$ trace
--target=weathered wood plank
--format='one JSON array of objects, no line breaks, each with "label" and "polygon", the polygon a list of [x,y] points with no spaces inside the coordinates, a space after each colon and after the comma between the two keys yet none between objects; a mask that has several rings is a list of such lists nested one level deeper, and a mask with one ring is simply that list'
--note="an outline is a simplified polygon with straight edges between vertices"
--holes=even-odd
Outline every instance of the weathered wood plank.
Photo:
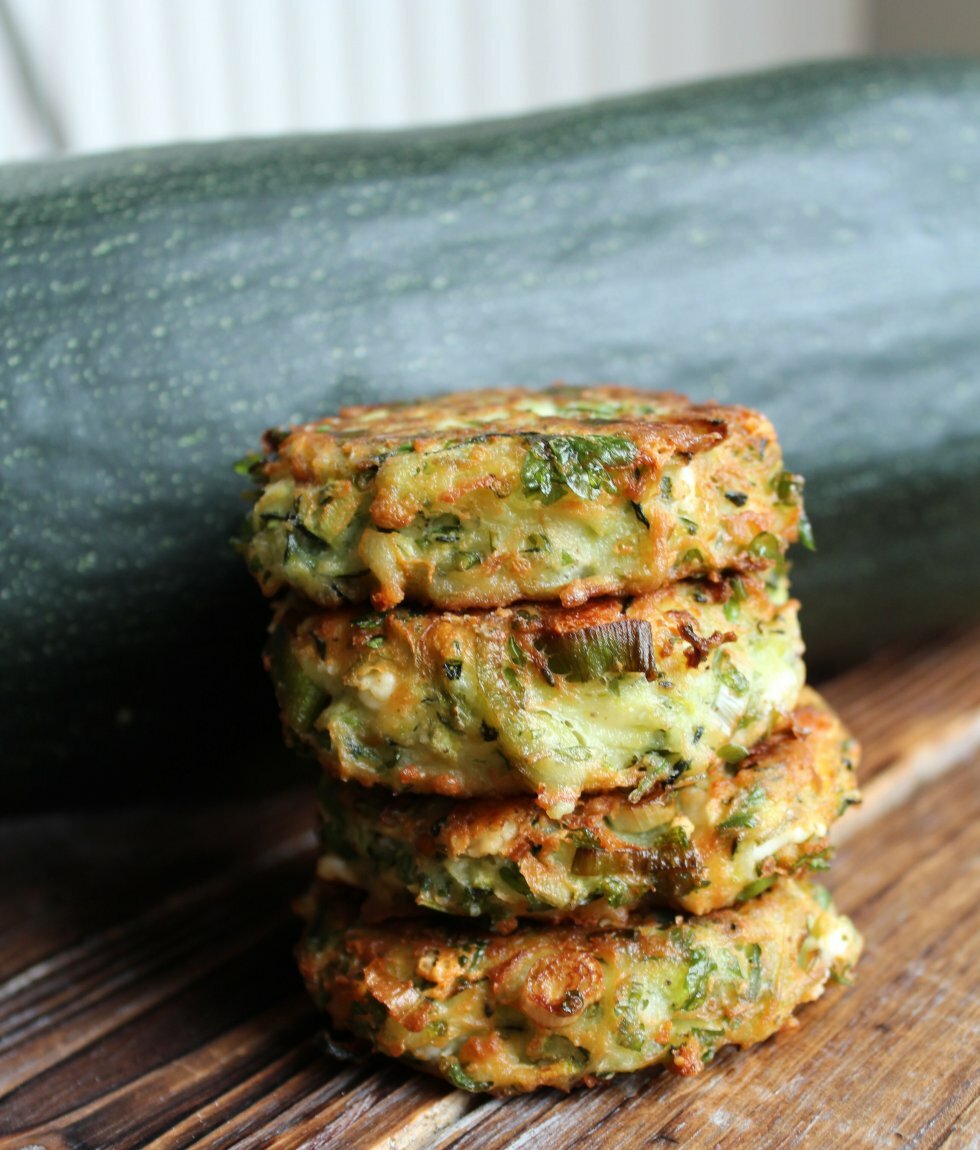
[{"label": "weathered wood plank", "polygon": [[945,1137],[941,1137],[937,1144],[944,1150],[975,1150],[980,1143],[980,1096],[955,1118]]},{"label": "weathered wood plank", "polygon": [[869,798],[830,875],[840,905],[855,916],[869,943],[856,987],[845,995],[835,991],[802,1013],[803,1029],[746,1053],[725,1052],[700,1080],[642,1073],[602,1090],[563,1096],[553,1092],[505,1101],[472,1097],[378,1059],[343,1067],[318,1052],[314,1039],[318,1023],[299,986],[289,953],[297,930],[288,907],[310,870],[310,795],[304,790],[253,803],[38,818],[8,823],[0,836],[0,871],[18,878],[0,893],[0,1081],[0,1147],[42,1143],[49,1150],[202,1147],[346,1148],[624,1146],[971,1146],[980,1143],[975,1063],[980,1017],[972,953],[977,932],[980,769],[976,760],[954,768],[980,736],[980,634],[976,631],[918,651],[892,654],[825,686],[866,747],[862,776]]},{"label": "weathered wood plank", "polygon": [[818,686],[863,743],[861,779],[863,784],[907,755],[911,747],[946,743],[950,726],[980,710],[980,628],[974,627],[927,646],[890,651]]},{"label": "weathered wood plank", "polygon": [[8,1092],[32,1082],[42,1090],[48,1074],[71,1058],[76,1074],[89,1058],[94,1044],[111,1045],[126,1024],[141,1017],[148,1018],[199,981],[219,976],[225,964],[263,945],[271,935],[287,960],[295,927],[283,891],[300,887],[309,867],[294,865],[262,872],[223,897],[172,907],[166,904],[143,915],[135,914],[132,927],[119,926],[80,949],[82,954],[42,975],[26,989],[24,1008],[10,1013],[0,1043],[0,1084]]}]

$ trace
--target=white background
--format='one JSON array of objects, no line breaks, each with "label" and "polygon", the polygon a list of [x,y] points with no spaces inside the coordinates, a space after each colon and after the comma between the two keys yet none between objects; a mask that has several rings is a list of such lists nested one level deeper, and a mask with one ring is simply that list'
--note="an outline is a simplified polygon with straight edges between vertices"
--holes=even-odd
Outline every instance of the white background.
[{"label": "white background", "polygon": [[0,0],[0,160],[213,137],[446,122],[511,113],[681,81],[803,60],[922,48],[980,50],[980,0]]}]

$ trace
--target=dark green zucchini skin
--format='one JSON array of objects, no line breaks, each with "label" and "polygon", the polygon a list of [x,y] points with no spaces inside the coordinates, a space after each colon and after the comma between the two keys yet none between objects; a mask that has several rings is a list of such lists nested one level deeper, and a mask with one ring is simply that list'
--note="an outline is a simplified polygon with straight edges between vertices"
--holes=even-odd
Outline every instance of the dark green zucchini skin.
[{"label": "dark green zucchini skin", "polygon": [[980,577],[980,65],[963,62],[896,61],[813,66],[626,99],[522,120],[421,133],[223,143],[9,167],[0,172],[0,452],[2,466],[0,629],[2,796],[5,802],[60,802],[237,780],[278,742],[272,697],[258,663],[265,610],[228,542],[243,512],[232,460],[255,447],[263,428],[325,413],[341,403],[484,385],[613,380],[761,407],[776,423],[790,467],[804,473],[819,553],[798,558],[796,581],[812,665],[823,669],[976,615]]}]

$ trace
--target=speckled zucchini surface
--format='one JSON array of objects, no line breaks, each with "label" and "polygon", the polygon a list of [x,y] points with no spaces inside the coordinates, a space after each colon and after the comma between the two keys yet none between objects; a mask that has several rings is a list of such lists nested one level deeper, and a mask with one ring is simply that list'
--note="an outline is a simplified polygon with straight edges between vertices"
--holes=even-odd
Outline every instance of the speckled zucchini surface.
[{"label": "speckled zucchini surface", "polygon": [[531,924],[505,937],[439,917],[363,925],[340,887],[323,886],[307,907],[310,920],[298,953],[301,971],[311,994],[337,1033],[354,1033],[377,1050],[441,1076],[462,1089],[506,1094],[550,1086],[566,1089],[665,1062],[684,1075],[699,1072],[721,1046],[759,1043],[786,1025],[799,1005],[820,997],[829,979],[846,980],[862,945],[851,922],[835,911],[825,890],[810,884],[782,878],[767,892],[739,907],[696,919],[638,913],[618,930]]},{"label": "speckled zucchini surface", "polygon": [[343,409],[338,415],[265,437],[267,454],[251,468],[262,489],[250,516],[245,558],[267,595],[289,586],[325,607],[371,597],[379,610],[409,600],[444,608],[497,607],[519,600],[560,599],[568,607],[596,595],[648,592],[671,580],[708,571],[757,568],[780,556],[801,527],[801,480],[784,470],[774,428],[762,415],[741,408],[694,404],[681,396],[606,386],[530,392],[524,389],[463,392],[409,403]]},{"label": "speckled zucchini surface", "polygon": [[703,770],[724,747],[750,745],[765,735],[796,706],[804,675],[795,601],[787,599],[786,579],[772,573],[768,583],[757,577],[685,581],[632,600],[602,599],[578,608],[527,605],[490,612],[444,613],[397,609],[387,614],[331,612],[310,615],[287,609],[273,633],[267,656],[287,731],[340,777],[393,790],[471,796],[531,793],[551,812],[569,811],[580,793],[649,785]]},{"label": "speckled zucchini surface", "polygon": [[[777,428],[789,470],[804,474],[819,559],[798,549],[793,585],[804,603],[809,660],[824,669],[977,617],[980,546],[974,503],[980,475],[980,260],[979,63],[881,59],[806,66],[652,93],[505,122],[417,132],[219,142],[6,166],[0,171],[0,539],[0,797],[47,805],[199,788],[237,785],[258,744],[278,741],[256,650],[266,617],[229,539],[245,514],[232,464],[271,426],[298,424],[350,403],[375,403],[460,389],[606,379],[762,409]],[[204,689],[187,670],[206,672],[207,721],[192,739],[174,714],[195,709]]]},{"label": "speckled zucchini surface", "polygon": [[418,796],[388,797],[379,790],[324,779],[321,790],[322,846],[319,873],[323,880],[342,879],[367,889],[375,914],[413,899],[420,906],[462,916],[486,915],[505,924],[515,916],[616,923],[641,900],[701,915],[761,893],[782,874],[826,866],[828,829],[848,805],[859,801],[855,773],[860,749],[817,693],[807,690],[786,726],[752,749],[731,748],[728,762],[716,760],[705,774],[633,798],[625,791],[581,799],[572,812],[558,820],[549,818],[533,800],[523,798],[458,801]]}]

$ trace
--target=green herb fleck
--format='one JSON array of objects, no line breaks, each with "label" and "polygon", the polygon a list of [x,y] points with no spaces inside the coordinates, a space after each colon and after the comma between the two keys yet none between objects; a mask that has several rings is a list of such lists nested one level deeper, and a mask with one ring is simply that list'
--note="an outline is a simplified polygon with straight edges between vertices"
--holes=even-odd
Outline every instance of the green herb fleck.
[{"label": "green herb fleck", "polygon": [[454,558],[454,565],[456,570],[469,570],[483,562],[484,557],[481,553],[473,551],[456,551]]},{"label": "green herb fleck", "polygon": [[258,453],[251,453],[236,461],[233,466],[235,473],[242,476],[252,478],[258,478],[256,473],[263,462],[265,457]]},{"label": "green herb fleck", "polygon": [[603,879],[599,885],[599,889],[611,908],[625,907],[630,901],[630,892],[626,883],[617,877],[609,876]]},{"label": "green herb fleck", "polygon": [[512,633],[508,638],[508,651],[513,662],[518,666],[522,666],[526,664],[527,660],[527,656],[516,640]]},{"label": "green herb fleck", "polygon": [[637,1052],[642,1051],[646,1040],[646,1034],[638,1014],[646,1004],[643,985],[637,982],[632,982],[625,994],[621,991],[613,1012],[620,1019],[615,1036],[616,1043],[622,1047]]},{"label": "green herb fleck", "polygon": [[730,815],[718,825],[718,830],[731,830],[743,828],[754,828],[758,823],[757,815],[759,809],[766,799],[766,790],[759,784],[754,784],[750,789],[737,797],[732,806]]},{"label": "green herb fleck", "polygon": [[295,562],[308,570],[314,569],[318,557],[331,549],[329,543],[314,534],[300,522],[293,522],[286,537],[283,561],[288,565]]},{"label": "green herb fleck", "polygon": [[744,583],[740,577],[735,577],[729,581],[730,594],[723,608],[725,616],[728,621],[733,621],[741,615],[741,605],[747,600],[747,594]]},{"label": "green herb fleck", "polygon": [[525,540],[525,546],[520,553],[524,554],[547,553],[551,552],[551,544],[547,535],[542,533],[530,533]]},{"label": "green herb fleck", "polygon": [[532,894],[528,883],[517,865],[513,860],[507,859],[501,865],[499,869],[501,880],[514,891],[526,897]]},{"label": "green herb fleck", "polygon": [[692,1010],[702,1005],[707,997],[710,976],[717,968],[716,964],[711,959],[706,949],[698,947],[691,952],[689,964],[685,977],[685,989],[688,996],[681,1009],[686,1010]]},{"label": "green herb fleck", "polygon": [[761,949],[758,943],[751,943],[746,949],[749,970],[748,981],[748,997],[754,1001],[758,999],[761,988]]},{"label": "green herb fleck", "polygon": [[578,848],[591,849],[596,849],[600,847],[600,841],[596,835],[591,829],[585,828],[579,828],[570,832],[570,838],[573,844]]},{"label": "green herb fleck", "polygon": [[584,499],[595,499],[600,492],[615,493],[616,487],[608,471],[633,464],[637,456],[636,447],[626,438],[619,436],[593,436],[585,437],[563,436],[537,436],[530,439],[530,446],[521,471],[521,477],[525,494],[551,502],[570,492]]},{"label": "green herb fleck", "polygon": [[373,483],[378,471],[378,466],[375,464],[368,464],[355,472],[353,479],[354,486],[359,490],[366,490]]},{"label": "green herb fleck", "polygon": [[479,1092],[488,1090],[493,1084],[489,1081],[478,1081],[471,1078],[463,1069],[458,1061],[447,1061],[443,1067],[446,1078],[457,1088],[470,1092]]},{"label": "green herb fleck", "polygon": [[779,503],[787,505],[795,505],[799,503],[802,495],[803,483],[803,478],[788,471],[782,471],[772,482]]},{"label": "green herb fleck", "polygon": [[457,516],[450,514],[444,514],[426,522],[420,541],[424,547],[437,543],[457,543],[462,533],[462,524]]},{"label": "green herb fleck", "polygon": [[741,890],[737,897],[737,901],[741,902],[746,901],[756,897],[766,891],[776,882],[777,875],[771,875],[760,878],[749,884]]},{"label": "green herb fleck", "polygon": [[756,536],[749,546],[749,553],[756,558],[770,560],[777,560],[782,556],[779,543],[775,536],[765,531]]},{"label": "green herb fleck", "polygon": [[748,749],[743,745],[736,743],[730,743],[719,747],[718,752],[719,757],[724,761],[731,764],[737,764],[746,758],[749,753]]},{"label": "green herb fleck", "polygon": [[578,1067],[583,1067],[589,1064],[590,1058],[589,1052],[585,1049],[572,1043],[570,1039],[562,1035],[549,1035],[545,1040],[543,1047],[544,1052],[547,1058],[553,1061],[567,1061]]},{"label": "green herb fleck", "polygon": [[746,676],[736,667],[727,651],[720,651],[715,658],[714,665],[715,670],[721,682],[736,694],[741,695],[747,692],[750,684]]}]

